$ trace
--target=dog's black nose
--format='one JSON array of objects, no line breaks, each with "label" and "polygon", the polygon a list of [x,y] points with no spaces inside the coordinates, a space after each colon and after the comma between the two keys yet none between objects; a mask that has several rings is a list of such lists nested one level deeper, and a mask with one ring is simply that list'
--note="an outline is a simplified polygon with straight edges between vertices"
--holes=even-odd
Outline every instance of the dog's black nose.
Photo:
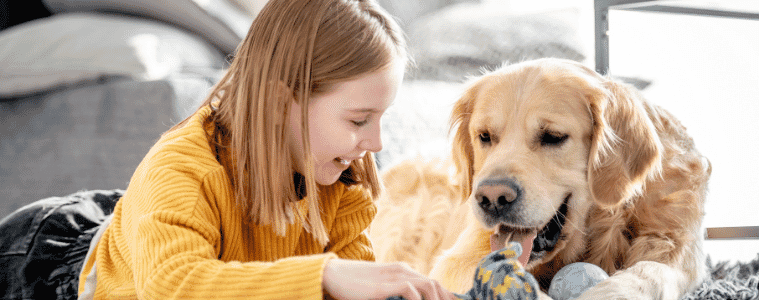
[{"label": "dog's black nose", "polygon": [[502,178],[500,179],[486,179],[478,183],[475,193],[475,198],[482,209],[489,213],[502,214],[508,211],[516,202],[520,200],[522,194],[521,189],[514,180],[506,178]]}]

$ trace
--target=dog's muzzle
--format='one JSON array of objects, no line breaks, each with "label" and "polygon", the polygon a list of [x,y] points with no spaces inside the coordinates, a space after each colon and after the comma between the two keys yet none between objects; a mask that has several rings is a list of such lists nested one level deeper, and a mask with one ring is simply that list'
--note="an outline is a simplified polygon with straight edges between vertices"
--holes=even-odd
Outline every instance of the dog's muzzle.
[{"label": "dog's muzzle", "polygon": [[512,178],[495,178],[493,179],[485,179],[479,182],[475,191],[475,198],[479,206],[483,211],[486,214],[497,220],[503,220],[512,208],[521,201],[523,193],[522,189]]}]

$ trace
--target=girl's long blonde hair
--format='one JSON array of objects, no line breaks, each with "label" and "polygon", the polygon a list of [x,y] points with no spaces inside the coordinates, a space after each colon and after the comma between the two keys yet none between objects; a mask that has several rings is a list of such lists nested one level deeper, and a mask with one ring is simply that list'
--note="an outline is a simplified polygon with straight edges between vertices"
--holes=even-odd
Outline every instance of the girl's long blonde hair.
[{"label": "girl's long blonde hair", "polygon": [[[211,139],[217,150],[217,156],[229,175],[238,205],[248,212],[253,222],[272,226],[278,234],[284,235],[288,224],[300,220],[306,230],[324,246],[328,241],[328,234],[321,220],[319,197],[320,190],[315,181],[309,141],[308,121],[308,104],[311,96],[330,89],[334,84],[350,80],[360,75],[379,70],[397,59],[409,62],[404,36],[398,24],[373,0],[270,0],[255,19],[246,37],[239,46],[228,70],[201,106],[216,104],[215,112],[209,120],[216,128]],[[376,198],[381,191],[373,155],[366,155],[363,159],[354,161],[341,177],[341,182],[361,184]],[[299,153],[291,153],[287,122],[293,98],[301,107],[302,140],[304,147]],[[292,209],[291,203],[300,199],[304,191],[307,196],[308,215],[302,216]],[[296,174],[294,159],[303,158],[305,169]],[[179,128],[186,120],[173,127]]]}]

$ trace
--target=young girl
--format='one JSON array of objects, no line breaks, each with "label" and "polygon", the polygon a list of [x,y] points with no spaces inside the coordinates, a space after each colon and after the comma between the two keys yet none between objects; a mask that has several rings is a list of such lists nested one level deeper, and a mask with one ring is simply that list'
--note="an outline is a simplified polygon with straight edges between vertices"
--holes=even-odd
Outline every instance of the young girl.
[{"label": "young girl", "polygon": [[[326,297],[342,299],[382,299],[393,296],[415,299],[453,299],[453,295],[431,280],[401,264],[376,264],[366,231],[377,210],[372,200],[381,191],[372,152],[381,151],[380,118],[394,99],[408,61],[403,34],[393,19],[372,0],[270,0],[258,15],[240,46],[227,73],[211,92],[204,104],[191,116],[162,135],[137,168],[127,188],[108,219],[100,225],[74,226],[88,234],[76,237],[81,264],[69,265],[64,272],[81,271],[78,281],[79,299],[316,299]],[[57,282],[58,298],[66,298],[65,290],[72,282]],[[99,209],[96,205],[83,204],[88,210]]]},{"label": "young girl", "polygon": [[263,8],[237,52],[229,70],[198,111],[163,135],[138,167],[110,222],[83,268],[79,292],[96,298],[215,299],[235,298],[306,299],[322,298],[324,293],[340,299],[381,298],[400,294],[409,299],[440,299],[452,297],[436,283],[401,265],[384,265],[362,262],[374,259],[365,231],[377,210],[371,200],[378,195],[380,186],[371,152],[381,151],[380,118],[394,99],[407,62],[403,37],[397,25],[375,2],[367,0],[272,0]]}]

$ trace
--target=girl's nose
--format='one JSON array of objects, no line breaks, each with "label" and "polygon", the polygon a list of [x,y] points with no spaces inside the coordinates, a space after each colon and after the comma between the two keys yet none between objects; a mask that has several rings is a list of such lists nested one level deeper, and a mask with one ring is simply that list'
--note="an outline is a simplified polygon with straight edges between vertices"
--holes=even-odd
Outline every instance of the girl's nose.
[{"label": "girl's nose", "polygon": [[376,122],[376,124],[373,124],[369,129],[368,127],[363,138],[359,145],[364,150],[376,153],[382,150],[383,147],[381,139],[381,126],[380,122]]}]

